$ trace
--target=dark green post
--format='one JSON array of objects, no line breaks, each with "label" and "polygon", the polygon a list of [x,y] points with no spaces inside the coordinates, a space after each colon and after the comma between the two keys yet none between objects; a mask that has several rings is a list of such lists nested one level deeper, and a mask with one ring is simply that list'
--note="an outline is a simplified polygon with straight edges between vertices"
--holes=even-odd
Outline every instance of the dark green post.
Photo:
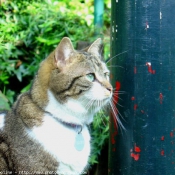
[{"label": "dark green post", "polygon": [[112,82],[116,90],[124,92],[122,94],[118,93],[115,97],[116,105],[119,111],[118,114],[126,130],[116,126],[112,116],[111,115],[110,130],[109,159],[109,175],[175,175],[175,15],[174,11],[175,7],[175,1],[173,0],[112,0],[111,36],[111,57],[115,57],[110,61]]}]

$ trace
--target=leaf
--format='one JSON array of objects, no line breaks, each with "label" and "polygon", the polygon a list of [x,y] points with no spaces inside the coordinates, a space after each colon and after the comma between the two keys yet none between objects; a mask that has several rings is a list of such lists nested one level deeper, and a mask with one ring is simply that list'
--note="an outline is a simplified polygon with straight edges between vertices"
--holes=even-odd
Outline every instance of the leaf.
[{"label": "leaf", "polygon": [[23,93],[29,90],[31,86],[31,84],[28,84],[28,85],[24,87],[21,91],[21,93]]},{"label": "leaf", "polygon": [[4,94],[0,91],[0,110],[9,110],[10,108],[9,103],[8,105],[8,100]]},{"label": "leaf", "polygon": [[17,77],[17,78],[21,83],[22,79],[22,75],[20,71],[14,71],[17,73],[15,73]]}]

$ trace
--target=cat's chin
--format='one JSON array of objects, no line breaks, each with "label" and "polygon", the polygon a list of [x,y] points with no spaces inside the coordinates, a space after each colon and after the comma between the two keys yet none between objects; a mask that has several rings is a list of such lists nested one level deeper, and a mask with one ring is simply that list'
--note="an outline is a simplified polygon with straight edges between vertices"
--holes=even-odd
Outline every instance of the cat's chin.
[{"label": "cat's chin", "polygon": [[100,108],[100,109],[105,106],[111,101],[112,95],[110,96],[106,96],[98,98],[88,98],[90,97],[86,98],[83,98],[82,102],[83,101],[86,108],[86,109],[91,108]]},{"label": "cat's chin", "polygon": [[[111,98],[106,98],[102,100],[95,100],[90,102],[89,98],[88,100],[87,98],[87,102],[84,107],[86,108],[88,114],[92,114],[90,115],[93,116],[99,112],[101,110],[105,110],[106,108],[106,106],[110,105]],[[87,106],[88,102],[91,103],[91,106]],[[93,117],[90,118],[92,119],[90,123],[93,121]],[[84,101],[86,101],[85,99]]]},{"label": "cat's chin", "polygon": [[56,118],[63,121],[82,125],[86,124],[90,124],[93,120],[93,116],[95,112],[89,112],[88,108],[85,107],[80,99],[76,99],[70,98],[63,104],[58,101],[55,97],[52,92],[48,90],[48,99],[49,99],[48,103],[45,108],[45,111],[50,113],[51,114]]}]

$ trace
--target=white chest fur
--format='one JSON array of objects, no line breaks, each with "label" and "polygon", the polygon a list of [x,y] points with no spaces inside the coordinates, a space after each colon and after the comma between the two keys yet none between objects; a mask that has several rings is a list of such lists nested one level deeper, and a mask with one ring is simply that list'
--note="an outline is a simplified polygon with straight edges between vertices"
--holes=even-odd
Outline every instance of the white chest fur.
[{"label": "white chest fur", "polygon": [[78,151],[75,146],[76,138],[78,132],[75,128],[67,127],[62,123],[57,120],[60,120],[76,124],[89,124],[92,120],[92,115],[85,115],[86,110],[83,108],[79,102],[75,103],[75,102],[70,105],[70,102],[64,105],[59,104],[51,92],[48,92],[49,102],[45,110],[49,112],[53,115],[45,114],[43,118],[43,124],[39,127],[35,127],[31,130],[26,132],[34,139],[38,141],[44,148],[47,151],[55,157],[59,161],[59,166],[57,172],[58,174],[71,175],[77,175],[81,174],[84,169],[87,165],[90,152],[90,136],[89,131],[86,125],[82,128],[81,133],[83,137],[84,141],[84,146],[82,150]]},{"label": "white chest fur", "polygon": [[77,175],[81,173],[86,166],[88,161],[88,158],[90,154],[90,135],[87,127],[85,125],[83,128],[81,133],[84,139],[84,147],[82,151],[78,151],[75,147],[75,140],[77,133],[76,129],[70,128],[69,128],[58,122],[54,119],[49,116],[45,115],[47,116],[44,116],[44,121],[42,126],[40,127],[36,127],[29,131],[28,132],[30,136],[40,142],[46,151],[47,151],[51,154],[58,160],[59,164],[58,170],[57,174],[66,174]]}]

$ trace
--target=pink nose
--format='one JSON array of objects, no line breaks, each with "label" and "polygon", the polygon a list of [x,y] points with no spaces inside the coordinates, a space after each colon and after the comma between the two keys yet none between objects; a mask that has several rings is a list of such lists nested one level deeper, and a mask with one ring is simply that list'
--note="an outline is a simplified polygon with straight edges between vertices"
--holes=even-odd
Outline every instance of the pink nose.
[{"label": "pink nose", "polygon": [[111,94],[113,89],[111,88],[113,87],[107,87],[107,90],[110,91]]}]

